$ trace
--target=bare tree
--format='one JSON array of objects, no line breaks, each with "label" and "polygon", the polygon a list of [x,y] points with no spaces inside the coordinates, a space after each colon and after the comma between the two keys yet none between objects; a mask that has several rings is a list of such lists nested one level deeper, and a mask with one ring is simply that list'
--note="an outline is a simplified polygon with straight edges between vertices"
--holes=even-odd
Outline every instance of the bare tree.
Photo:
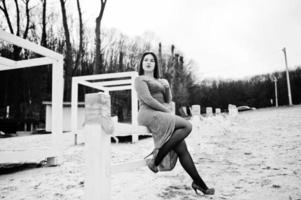
[{"label": "bare tree", "polygon": [[64,67],[65,73],[65,96],[66,100],[70,99],[71,82],[73,62],[72,53],[72,49],[69,30],[67,19],[66,9],[65,5],[66,1],[64,0],[60,0],[62,15],[63,24],[65,35],[66,50]]},{"label": "bare tree", "polygon": [[9,29],[12,34],[14,34],[14,32],[10,18],[9,13],[8,15],[8,10],[6,4],[6,0],[1,0],[2,6],[1,4],[0,8],[4,14],[8,25]]},{"label": "bare tree", "polygon": [[101,21],[103,17],[104,12],[107,1],[108,0],[100,0],[101,2],[100,12],[97,18],[96,19],[95,36],[95,57],[93,71],[94,74],[101,73],[102,73],[104,69],[103,68],[102,58],[101,51]]},{"label": "bare tree", "polygon": [[[27,38],[29,29],[30,29],[30,11],[29,4],[30,0],[23,0],[25,7],[26,19],[25,17],[26,23],[23,35],[22,37],[25,39]],[[0,5],[0,8],[4,14],[5,17],[10,31],[13,35],[15,32],[12,25],[12,24],[8,11],[6,4],[6,0],[1,0],[2,5]],[[18,0],[14,0],[16,9],[16,20],[17,24],[16,25],[16,35],[19,36],[21,35],[21,30],[20,13],[19,4]],[[19,60],[20,59],[20,55],[22,48],[19,47],[14,45],[13,48],[13,56],[15,60]]]},{"label": "bare tree", "polygon": [[47,0],[41,0],[41,1],[43,5],[42,21],[42,29],[41,44],[42,46],[47,47],[47,40],[46,25],[46,8]]},{"label": "bare tree", "polygon": [[78,69],[81,64],[84,51],[83,48],[83,33],[84,35],[83,27],[82,16],[80,4],[79,0],[77,0],[77,4],[79,19],[79,47],[76,58],[75,65],[73,71],[73,73]]}]

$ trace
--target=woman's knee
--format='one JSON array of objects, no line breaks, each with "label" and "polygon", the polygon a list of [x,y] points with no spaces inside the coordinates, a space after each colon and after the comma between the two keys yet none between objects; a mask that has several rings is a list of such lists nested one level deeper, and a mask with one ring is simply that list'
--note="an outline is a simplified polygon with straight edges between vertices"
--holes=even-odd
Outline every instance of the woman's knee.
[{"label": "woman's knee", "polygon": [[186,128],[189,135],[192,130],[192,124],[188,121],[187,120]]},{"label": "woman's knee", "polygon": [[183,140],[175,146],[174,150],[175,150],[177,154],[179,154],[183,153],[187,151],[187,146],[185,140]]},{"label": "woman's knee", "polygon": [[185,129],[185,132],[188,137],[189,134],[192,130],[192,124],[188,121],[180,117],[176,117],[176,122],[175,129]]}]

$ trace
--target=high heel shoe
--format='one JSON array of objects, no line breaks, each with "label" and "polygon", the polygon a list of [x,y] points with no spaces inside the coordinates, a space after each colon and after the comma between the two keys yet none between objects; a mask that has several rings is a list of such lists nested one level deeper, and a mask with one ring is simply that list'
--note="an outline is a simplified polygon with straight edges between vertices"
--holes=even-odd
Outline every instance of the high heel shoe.
[{"label": "high heel shoe", "polygon": [[[155,164],[155,158],[158,152],[158,149],[154,149],[151,153],[144,158],[149,169],[155,173],[157,173],[159,170],[157,166]],[[151,155],[152,155],[154,156],[150,159],[145,159]]]},{"label": "high heel shoe", "polygon": [[149,169],[155,173],[157,173],[159,171],[157,166],[155,164],[154,159],[148,159],[147,158],[146,163]]},{"label": "high heel shoe", "polygon": [[215,189],[213,188],[209,188],[206,190],[202,188],[194,182],[192,183],[192,187],[195,191],[197,195],[198,194],[197,190],[199,190],[205,195],[214,195],[215,191]]}]

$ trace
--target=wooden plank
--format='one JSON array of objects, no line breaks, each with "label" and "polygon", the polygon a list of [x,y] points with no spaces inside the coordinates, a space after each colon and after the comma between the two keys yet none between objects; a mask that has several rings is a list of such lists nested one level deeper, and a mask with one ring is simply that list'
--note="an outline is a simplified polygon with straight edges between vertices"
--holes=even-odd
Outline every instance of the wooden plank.
[{"label": "wooden plank", "polygon": [[147,166],[146,164],[146,160],[150,160],[148,159],[144,160],[136,160],[124,163],[120,163],[112,165],[111,167],[112,171],[111,170],[112,174],[113,174],[125,172],[132,171],[134,171],[139,168]]},{"label": "wooden plank", "polygon": [[16,61],[18,69],[19,68],[32,67],[45,65],[52,64],[54,61],[55,60],[45,57],[41,58],[35,58],[26,60]]},{"label": "wooden plank", "polygon": [[135,71],[131,71],[133,72],[127,72],[111,73],[104,74],[92,75],[81,76],[75,77],[77,76],[73,77],[73,78],[79,81],[91,80],[106,79],[113,78],[117,78],[130,77],[134,75],[139,74]]},{"label": "wooden plank", "polygon": [[[19,61],[13,61],[9,63],[11,65],[4,65],[2,68],[0,65],[0,71],[10,70],[14,70],[17,69],[33,67],[46,65],[51,64],[55,61],[54,60],[49,58],[43,57],[45,58],[37,58],[25,60]],[[0,57],[0,63],[6,59],[4,59],[2,58],[4,57]],[[11,64],[14,64],[12,67]],[[9,60],[8,58],[7,60]]]},{"label": "wooden plank", "polygon": [[3,66],[15,67],[16,65],[16,61],[3,57],[0,56],[0,64],[5,65]]},{"label": "wooden plank", "polygon": [[151,134],[148,129],[144,126],[135,125],[122,123],[114,123],[115,130],[114,131],[114,136],[119,136],[136,135],[151,135]]},{"label": "wooden plank", "polygon": [[[138,112],[138,99],[136,91],[134,88],[134,82],[136,78],[137,76],[138,78],[138,73],[136,73],[132,76],[131,80],[132,84],[131,85],[131,95],[132,117],[132,124],[135,126],[139,125],[138,124],[137,120]],[[138,135],[133,135],[132,138],[132,143],[134,143],[138,141]]]},{"label": "wooden plank", "polygon": [[5,31],[0,30],[0,39],[8,42],[18,46],[32,51],[40,55],[41,55],[52,58],[58,61],[63,60],[63,56],[62,55],[55,52],[39,45],[24,39],[15,35],[9,33]]},{"label": "wooden plank", "polygon": [[93,88],[100,90],[101,90],[105,93],[108,93],[108,89],[102,86],[97,86],[96,84],[86,81],[78,81],[78,85],[79,84]]},{"label": "wooden plank", "polygon": [[111,86],[118,85],[131,84],[131,79],[126,79],[128,80],[119,80],[105,81],[93,83],[101,86]]},{"label": "wooden plank", "polygon": [[0,163],[5,164],[27,163],[40,163],[40,162],[45,160],[49,157],[54,157],[58,156],[52,151],[42,150],[35,149],[37,150],[33,150],[27,151],[29,150],[19,151],[14,151],[0,152]]},{"label": "wooden plank", "polygon": [[127,85],[129,86],[119,86],[111,87],[107,87],[108,91],[118,91],[127,90],[131,90],[132,89],[131,85]]}]

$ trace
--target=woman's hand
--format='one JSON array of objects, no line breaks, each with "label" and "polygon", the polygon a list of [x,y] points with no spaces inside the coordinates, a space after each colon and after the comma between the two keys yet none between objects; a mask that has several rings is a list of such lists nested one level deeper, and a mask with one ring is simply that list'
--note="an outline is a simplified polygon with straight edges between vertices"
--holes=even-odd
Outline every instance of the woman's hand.
[{"label": "woman's hand", "polygon": [[160,81],[164,88],[169,88],[169,84],[167,80],[165,79],[161,79],[158,81]]}]

